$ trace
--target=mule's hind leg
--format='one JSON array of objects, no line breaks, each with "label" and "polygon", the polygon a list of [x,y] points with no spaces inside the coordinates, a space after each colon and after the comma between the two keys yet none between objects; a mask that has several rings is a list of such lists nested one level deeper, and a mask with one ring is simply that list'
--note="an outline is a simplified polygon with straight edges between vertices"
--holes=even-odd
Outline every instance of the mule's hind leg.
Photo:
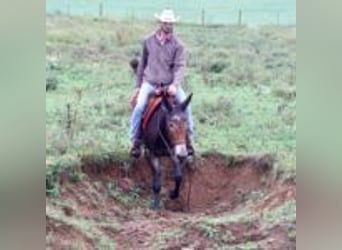
[{"label": "mule's hind leg", "polygon": [[159,207],[160,198],[159,196],[161,188],[161,179],[162,169],[159,158],[153,155],[150,155],[148,159],[149,162],[152,170],[153,178],[152,184],[153,194],[153,202],[152,209],[157,210],[161,207]]}]

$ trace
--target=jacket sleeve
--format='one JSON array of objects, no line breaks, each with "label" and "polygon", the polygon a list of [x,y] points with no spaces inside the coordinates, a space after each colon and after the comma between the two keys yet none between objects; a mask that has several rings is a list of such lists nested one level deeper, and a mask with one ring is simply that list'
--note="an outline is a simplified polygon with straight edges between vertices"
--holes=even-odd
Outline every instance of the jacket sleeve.
[{"label": "jacket sleeve", "polygon": [[148,52],[146,44],[146,39],[143,43],[142,55],[140,59],[137,71],[136,83],[136,87],[139,89],[143,81],[144,71],[147,64],[148,56]]},{"label": "jacket sleeve", "polygon": [[183,44],[180,44],[176,49],[176,53],[174,61],[174,70],[173,68],[174,75],[173,84],[178,85],[176,86],[180,85],[184,78],[186,67],[186,57],[185,48]]}]

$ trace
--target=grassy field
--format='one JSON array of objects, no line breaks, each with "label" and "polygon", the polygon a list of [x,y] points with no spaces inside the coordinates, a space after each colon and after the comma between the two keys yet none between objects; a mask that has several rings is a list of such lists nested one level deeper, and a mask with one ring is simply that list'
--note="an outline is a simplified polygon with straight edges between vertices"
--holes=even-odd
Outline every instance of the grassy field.
[{"label": "grassy field", "polygon": [[[282,164],[295,169],[296,141],[296,90],[295,81],[296,53],[296,37],[295,28],[287,27],[262,27],[257,29],[228,27],[201,27],[180,25],[177,30],[188,47],[188,68],[184,85],[185,91],[194,93],[192,104],[196,128],[196,144],[199,151],[216,150],[230,154],[261,152],[273,153]],[[129,150],[128,129],[131,110],[128,101],[133,88],[133,80],[128,61],[140,53],[140,43],[143,36],[155,28],[153,24],[125,23],[87,18],[55,17],[47,17],[46,63],[47,85],[56,86],[56,90],[46,92],[46,153],[48,161],[58,161],[65,158],[77,160],[80,155],[94,153],[119,152],[123,154]]]},{"label": "grassy field", "polygon": [[292,25],[296,23],[296,0],[261,0],[257,1],[249,0],[239,0],[229,1],[215,0],[207,1],[189,0],[185,1],[177,0],[152,1],[144,0],[134,1],[102,0],[46,0],[46,9],[47,13],[68,13],[74,15],[99,15],[99,4],[102,3],[102,13],[107,17],[118,19],[136,18],[141,19],[152,20],[154,13],[158,12],[165,7],[172,7],[181,17],[183,22],[198,23],[201,21],[201,13],[204,8],[205,12],[205,21],[211,24],[231,24],[238,22],[238,13],[241,8],[244,24],[253,25],[276,24],[278,23],[286,25]]},{"label": "grassy field", "polygon": [[[268,234],[276,236],[283,227],[287,238],[295,241],[296,202],[293,196],[295,186],[277,188],[269,194],[259,191],[247,194],[247,199],[235,210],[218,214],[171,214],[168,219],[152,214],[147,208],[149,200],[137,188],[125,195],[117,185],[120,180],[94,181],[76,172],[82,156],[89,155],[95,156],[100,161],[109,156],[127,159],[129,147],[128,132],[130,114],[129,97],[134,87],[133,78],[128,62],[140,53],[142,37],[156,28],[151,22],[125,22],[87,17],[70,17],[58,15],[48,15],[46,19],[46,73],[47,77],[46,108],[46,144],[47,176],[53,172],[61,173],[64,169],[75,170],[74,180],[84,179],[73,186],[65,186],[61,193],[62,197],[48,197],[47,202],[48,232],[46,238],[48,245],[54,249],[62,236],[73,249],[93,249],[88,244],[90,238],[93,245],[107,247],[122,246],[131,231],[131,224],[141,225],[139,241],[152,226],[157,234],[148,240],[152,249],[170,245],[169,239],[174,239],[175,247],[184,244],[188,235],[193,244],[198,234],[213,245],[206,245],[219,248],[227,244],[235,244],[236,249],[254,249],[260,247],[253,238],[264,239]],[[188,56],[188,67],[184,87],[187,93],[193,92],[192,106],[196,128],[196,144],[198,152],[217,151],[230,155],[265,153],[275,156],[277,170],[295,178],[296,162],[296,27],[263,26],[256,28],[228,26],[202,26],[180,24],[175,28],[187,46]],[[255,213],[254,204],[265,200],[265,206],[273,206],[279,195],[289,197],[282,204],[259,215]],[[252,230],[235,238],[234,234],[237,224],[243,233],[248,228],[261,228],[258,232]],[[268,244],[267,237],[262,244]],[[242,182],[244,175],[238,176]]]}]

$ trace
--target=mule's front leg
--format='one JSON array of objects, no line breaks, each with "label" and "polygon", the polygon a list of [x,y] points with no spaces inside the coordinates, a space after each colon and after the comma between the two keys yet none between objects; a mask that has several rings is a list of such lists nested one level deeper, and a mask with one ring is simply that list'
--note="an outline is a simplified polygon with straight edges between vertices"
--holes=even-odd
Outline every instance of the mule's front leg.
[{"label": "mule's front leg", "polygon": [[171,199],[175,199],[179,197],[179,191],[182,180],[182,162],[178,161],[177,160],[174,164],[174,174],[175,184],[175,188],[174,190],[170,192],[170,197]]},{"label": "mule's front leg", "polygon": [[152,207],[154,210],[158,210],[160,208],[159,204],[160,202],[160,198],[159,196],[161,188],[161,177],[162,171],[160,162],[159,158],[155,157],[156,156],[151,156],[150,161],[151,166],[153,175],[152,190],[153,188],[153,203]]}]

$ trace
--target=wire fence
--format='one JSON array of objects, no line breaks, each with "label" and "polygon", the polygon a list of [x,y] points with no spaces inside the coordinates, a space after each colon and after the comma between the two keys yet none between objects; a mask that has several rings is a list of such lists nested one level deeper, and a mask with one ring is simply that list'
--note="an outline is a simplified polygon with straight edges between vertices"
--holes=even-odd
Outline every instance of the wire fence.
[{"label": "wire fence", "polygon": [[[188,1],[183,4],[179,1],[175,1],[171,6],[180,17],[182,22],[189,23],[207,25],[215,24],[252,25],[296,25],[296,8],[295,1],[285,0],[287,1],[275,0],[271,3],[264,0],[265,4],[219,4],[214,2],[223,2],[217,0],[203,4],[198,4],[190,5]],[[145,20],[150,21],[154,20],[154,14],[159,12],[165,4],[149,4],[144,1],[123,1],[120,3],[115,0],[80,1],[70,0],[46,0],[46,14],[53,14],[76,15],[84,15],[98,17],[105,17],[120,20]]]}]

